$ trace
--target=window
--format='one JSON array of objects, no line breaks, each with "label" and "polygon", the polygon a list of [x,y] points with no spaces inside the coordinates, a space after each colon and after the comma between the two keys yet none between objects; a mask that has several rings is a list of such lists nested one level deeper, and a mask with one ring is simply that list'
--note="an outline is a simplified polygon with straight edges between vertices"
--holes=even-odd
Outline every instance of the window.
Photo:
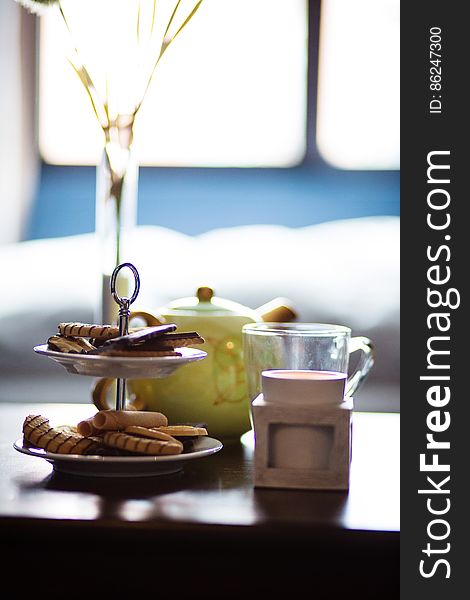
[{"label": "window", "polygon": [[[399,0],[322,0],[319,66],[309,70],[318,78],[316,126],[309,128],[317,134],[307,138],[307,91],[308,35],[311,49],[317,42],[318,30],[308,32],[308,10],[318,6],[318,0],[231,0],[204,0],[199,12],[161,62],[136,124],[136,149],[141,164],[162,166],[289,167],[302,163],[309,145],[317,145],[320,155],[332,165],[346,169],[399,169]],[[100,157],[102,136],[85,93],[60,49],[62,23],[51,14],[41,18],[40,62],[39,141],[41,153],[46,162],[54,164],[96,164]],[[86,41],[102,44],[101,36],[90,29]],[[123,0],[113,0],[115,6]]]},{"label": "window", "polygon": [[[258,166],[287,167],[301,162],[305,152],[307,64],[307,4],[305,0],[204,0],[197,14],[159,64],[135,127],[135,143],[141,164],[172,166]],[[41,153],[46,161],[56,164],[95,164],[100,157],[102,135],[86,96],[76,75],[60,51],[64,26],[54,13],[41,18],[40,53],[40,113],[39,136]],[[100,53],[92,48],[104,43],[98,31],[88,28],[86,39],[75,43],[81,51],[80,42],[94,59]],[[132,38],[135,26],[125,33]],[[75,17],[72,13],[70,22],[72,29]],[[112,10],[108,17],[112,28]]]},{"label": "window", "polygon": [[399,61],[399,0],[322,0],[322,10],[318,94],[317,144],[321,155],[334,166],[351,169],[399,169],[399,116],[400,94]]}]

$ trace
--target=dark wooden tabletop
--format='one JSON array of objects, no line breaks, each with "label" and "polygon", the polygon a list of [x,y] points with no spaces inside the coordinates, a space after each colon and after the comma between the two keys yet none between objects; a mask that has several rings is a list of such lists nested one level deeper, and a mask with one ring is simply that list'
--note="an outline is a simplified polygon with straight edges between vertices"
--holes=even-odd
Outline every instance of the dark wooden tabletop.
[{"label": "dark wooden tabletop", "polygon": [[[363,597],[397,597],[399,548],[399,414],[355,413],[350,488],[348,493],[253,488],[252,479],[252,439],[246,435],[244,442],[226,446],[217,454],[186,463],[184,471],[171,476],[121,479],[72,476],[55,472],[47,460],[18,453],[11,444],[20,437],[23,420],[28,413],[42,414],[58,422],[74,424],[96,412],[91,405],[49,404],[0,404],[0,521],[2,544],[14,562],[16,553],[33,553],[36,566],[59,565],[63,578],[70,577],[78,559],[105,570],[107,585],[111,585],[109,572],[133,565],[139,570],[139,582],[164,572],[166,584],[170,573],[183,572],[190,581],[198,581],[204,572],[208,579],[201,589],[201,596],[207,597],[224,587],[226,596],[246,590],[244,578],[258,568],[265,576],[259,578],[260,590],[292,590],[295,582],[316,581],[317,591],[331,597],[358,586]],[[122,590],[126,581],[135,588],[136,580],[126,578],[119,583]],[[260,565],[270,564],[268,581]],[[229,588],[225,577],[232,573]]]}]

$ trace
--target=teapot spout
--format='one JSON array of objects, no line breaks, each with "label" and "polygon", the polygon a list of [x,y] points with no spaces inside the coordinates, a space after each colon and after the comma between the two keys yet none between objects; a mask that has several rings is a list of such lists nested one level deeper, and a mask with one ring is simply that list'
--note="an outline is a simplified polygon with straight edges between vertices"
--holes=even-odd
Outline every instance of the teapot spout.
[{"label": "teapot spout", "polygon": [[257,308],[256,311],[261,321],[268,322],[290,322],[297,319],[297,314],[289,299],[282,297],[278,297],[263,305]]}]

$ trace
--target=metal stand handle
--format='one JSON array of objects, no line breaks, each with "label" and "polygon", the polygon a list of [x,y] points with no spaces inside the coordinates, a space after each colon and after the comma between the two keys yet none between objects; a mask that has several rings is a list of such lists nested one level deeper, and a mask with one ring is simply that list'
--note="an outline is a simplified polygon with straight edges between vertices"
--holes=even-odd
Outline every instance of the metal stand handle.
[{"label": "metal stand handle", "polygon": [[[119,332],[119,336],[127,335],[130,313],[130,305],[134,302],[138,295],[140,288],[140,278],[137,269],[130,263],[122,263],[115,268],[112,275],[110,283],[111,293],[115,301],[119,306],[118,320]],[[134,292],[130,298],[126,297],[120,297],[116,290],[116,282],[119,271],[125,267],[129,268],[132,272],[134,276],[135,284]],[[126,402],[126,379],[117,379],[116,402],[116,410],[125,410]]]}]

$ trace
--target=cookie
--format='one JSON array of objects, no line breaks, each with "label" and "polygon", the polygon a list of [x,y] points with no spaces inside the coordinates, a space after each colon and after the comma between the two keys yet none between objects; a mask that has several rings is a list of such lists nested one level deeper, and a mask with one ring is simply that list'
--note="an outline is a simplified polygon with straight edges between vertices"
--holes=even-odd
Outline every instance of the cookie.
[{"label": "cookie", "polygon": [[147,327],[124,336],[116,337],[105,341],[96,352],[103,353],[111,350],[138,351],[151,351],[162,352],[166,350],[170,351],[174,351],[175,347],[181,347],[190,346],[196,344],[202,344],[206,341],[196,332],[173,333],[177,325],[171,324],[154,327]]},{"label": "cookie", "polygon": [[102,347],[91,352],[91,354],[114,357],[147,357],[182,356],[182,353],[179,352],[172,349],[154,350],[146,350],[122,349],[114,348],[106,349]]},{"label": "cookie", "polygon": [[168,434],[155,428],[149,428],[138,426],[129,426],[124,429],[124,433],[126,433],[143,437],[180,444],[175,438]]},{"label": "cookie", "polygon": [[119,329],[117,326],[107,325],[85,324],[77,322],[73,322],[71,323],[60,323],[58,326],[58,330],[61,335],[77,337],[98,338],[105,338],[107,339],[119,336]]},{"label": "cookie", "polygon": [[127,335],[116,337],[104,343],[103,346],[122,347],[126,348],[130,347],[139,346],[147,341],[163,337],[163,335],[176,330],[176,324],[168,324],[152,327],[144,327],[137,331],[132,331]]},{"label": "cookie", "polygon": [[187,332],[189,333],[167,334],[155,340],[149,340],[138,346],[140,350],[162,349],[178,347],[177,348],[192,346],[205,343],[205,339],[195,332]]},{"label": "cookie", "polygon": [[94,416],[92,422],[95,428],[102,430],[108,430],[112,431],[123,430],[127,427],[132,426],[139,426],[149,428],[155,428],[168,425],[168,419],[164,414],[154,411],[110,410],[100,410]]},{"label": "cookie", "polygon": [[80,455],[89,454],[93,454],[100,449],[101,445],[96,439],[86,438],[68,426],[60,427],[51,427],[48,419],[41,415],[28,415],[23,424],[23,432],[25,440],[35,447],[42,448],[48,452],[63,454],[76,454]]},{"label": "cookie", "polygon": [[53,335],[48,340],[48,348],[55,351],[66,353],[84,354],[96,349],[93,345],[84,338],[67,337],[62,335]]},{"label": "cookie", "polygon": [[201,344],[205,343],[205,339],[200,336],[197,332],[183,332],[179,333],[169,333],[163,336],[160,340],[163,343],[170,343],[176,347],[188,346],[195,344]]},{"label": "cookie", "polygon": [[93,423],[93,418],[95,417],[90,417],[90,418],[80,421],[77,425],[75,429],[79,433],[85,437],[91,437],[101,433],[101,430],[95,427]]},{"label": "cookie", "polygon": [[105,445],[138,454],[143,454],[152,456],[163,455],[174,455],[181,454],[183,449],[183,444],[153,439],[116,431],[107,431],[102,438]]},{"label": "cookie", "polygon": [[202,427],[198,427],[189,425],[169,425],[167,426],[161,426],[154,428],[157,430],[168,434],[174,437],[186,437],[205,436],[209,434],[206,429]]}]

